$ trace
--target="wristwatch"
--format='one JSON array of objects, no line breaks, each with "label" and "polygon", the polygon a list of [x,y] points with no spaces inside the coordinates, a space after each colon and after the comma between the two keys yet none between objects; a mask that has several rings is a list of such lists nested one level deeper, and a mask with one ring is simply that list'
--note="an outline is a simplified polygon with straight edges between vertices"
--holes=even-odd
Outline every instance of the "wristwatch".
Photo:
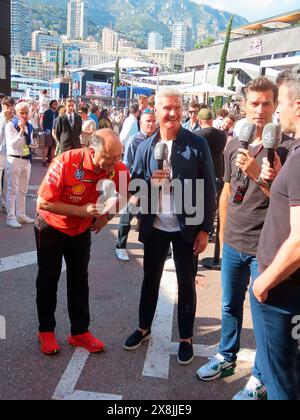
[{"label": "wristwatch", "polygon": [[106,215],[107,220],[109,221],[113,220],[114,217],[115,216],[107,212]]},{"label": "wristwatch", "polygon": [[272,183],[271,181],[267,181],[263,180],[264,179],[260,176],[259,176],[256,181],[256,182],[258,185],[263,187],[269,190],[271,189]]}]

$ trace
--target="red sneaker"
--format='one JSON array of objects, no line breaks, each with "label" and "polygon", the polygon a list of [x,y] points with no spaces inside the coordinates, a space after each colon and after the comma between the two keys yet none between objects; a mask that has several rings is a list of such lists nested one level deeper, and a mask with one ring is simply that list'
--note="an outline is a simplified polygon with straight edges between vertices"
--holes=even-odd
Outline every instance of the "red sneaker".
[{"label": "red sneaker", "polygon": [[94,337],[90,332],[88,332],[81,335],[74,336],[70,336],[68,339],[68,343],[73,346],[77,347],[81,347],[86,349],[91,353],[98,353],[104,351],[106,348],[105,344],[99,340]]},{"label": "red sneaker", "polygon": [[39,340],[42,353],[49,355],[57,354],[60,350],[60,346],[58,344],[54,333],[52,332],[48,332],[44,333],[38,333],[38,338]]}]

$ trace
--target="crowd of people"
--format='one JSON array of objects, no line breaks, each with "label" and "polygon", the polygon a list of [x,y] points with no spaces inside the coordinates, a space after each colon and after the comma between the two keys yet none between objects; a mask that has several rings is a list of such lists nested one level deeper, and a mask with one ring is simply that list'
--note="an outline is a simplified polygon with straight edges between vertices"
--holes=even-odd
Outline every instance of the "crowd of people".
[{"label": "crowd of people", "polygon": [[[222,251],[222,325],[219,353],[197,371],[198,378],[205,382],[232,375],[236,371],[243,321],[244,300],[249,289],[257,352],[252,375],[245,387],[235,396],[234,400],[300,400],[300,355],[297,338],[293,335],[294,317],[300,314],[300,238],[299,233],[300,185],[298,181],[300,148],[300,75],[294,71],[287,71],[279,75],[276,85],[264,76],[254,79],[243,89],[243,102],[239,105],[230,103],[215,115],[208,105],[193,101],[184,105],[180,93],[171,89],[161,89],[153,99],[143,96],[128,108],[128,116],[124,119],[124,111],[100,109],[94,104],[80,104],[76,111],[74,99],[68,98],[62,106],[53,100],[40,115],[35,107],[23,102],[17,104],[10,98],[3,98],[0,120],[0,176],[3,186],[2,201],[7,213],[7,226],[18,229],[25,223],[34,223],[38,256],[37,302],[41,351],[46,354],[54,354],[61,350],[55,336],[55,318],[57,285],[60,277],[63,256],[67,263],[68,304],[71,326],[70,345],[87,348],[90,352],[102,352],[106,346],[89,331],[90,317],[88,300],[88,271],[92,231],[99,233],[118,211],[121,215],[115,253],[119,261],[130,261],[127,245],[132,220],[138,207],[139,239],[144,245],[144,277],[141,291],[138,328],[125,340],[124,349],[132,352],[150,337],[165,262],[171,254],[175,264],[178,283],[178,323],[180,342],[177,359],[180,364],[187,365],[193,361],[193,335],[196,307],[196,279],[199,255],[205,251],[214,228],[215,214],[218,206],[220,225],[220,240]],[[25,196],[27,191],[33,154],[37,145],[33,135],[40,123],[43,131],[43,164],[49,159],[50,166],[38,193],[37,215],[34,221],[25,213]],[[192,223],[182,199],[190,192],[194,203],[198,193],[198,179],[203,181],[203,218]],[[265,128],[279,119],[282,128],[273,163],[264,144]],[[140,197],[129,186],[125,195],[120,185],[123,173],[127,181],[143,180],[148,188],[146,209]],[[105,186],[98,190],[99,181],[114,181],[116,197],[114,208],[98,205],[99,195],[105,195]],[[255,128],[248,149],[239,138],[245,124]],[[182,190],[179,204],[172,183],[180,179]]]}]

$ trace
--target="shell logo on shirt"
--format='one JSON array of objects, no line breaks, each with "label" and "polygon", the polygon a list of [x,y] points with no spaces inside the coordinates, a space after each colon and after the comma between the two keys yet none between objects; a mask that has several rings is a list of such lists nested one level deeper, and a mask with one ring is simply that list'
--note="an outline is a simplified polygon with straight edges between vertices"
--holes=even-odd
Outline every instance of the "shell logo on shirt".
[{"label": "shell logo on shirt", "polygon": [[87,188],[83,185],[76,185],[72,187],[72,190],[75,195],[83,195],[86,189]]}]

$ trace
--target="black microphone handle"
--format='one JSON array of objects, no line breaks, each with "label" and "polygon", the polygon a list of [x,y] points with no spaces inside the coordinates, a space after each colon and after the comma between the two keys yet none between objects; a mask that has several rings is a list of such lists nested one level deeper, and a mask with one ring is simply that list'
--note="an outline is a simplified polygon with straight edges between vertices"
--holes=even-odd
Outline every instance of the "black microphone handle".
[{"label": "black microphone handle", "polygon": [[163,170],[163,166],[164,160],[157,160],[158,171],[159,170]]},{"label": "black microphone handle", "polygon": [[275,149],[273,148],[271,149],[267,149],[267,158],[269,162],[272,169],[274,169],[275,157]]}]

